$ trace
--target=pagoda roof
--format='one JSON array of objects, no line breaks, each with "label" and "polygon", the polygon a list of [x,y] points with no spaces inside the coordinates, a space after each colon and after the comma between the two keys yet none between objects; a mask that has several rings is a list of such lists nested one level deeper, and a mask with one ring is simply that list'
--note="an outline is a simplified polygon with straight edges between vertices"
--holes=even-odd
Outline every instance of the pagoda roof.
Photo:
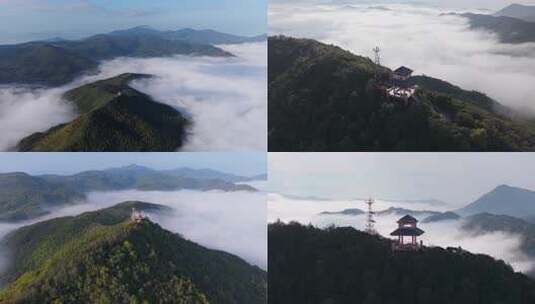
[{"label": "pagoda roof", "polygon": [[399,228],[392,232],[390,235],[395,236],[419,236],[425,233],[424,231],[416,227],[399,227]]},{"label": "pagoda roof", "polygon": [[410,215],[405,215],[397,221],[397,223],[402,224],[417,223],[418,221],[418,220]]},{"label": "pagoda roof", "polygon": [[410,76],[413,72],[413,70],[407,67],[403,66],[400,67],[393,72],[396,74],[402,76]]}]

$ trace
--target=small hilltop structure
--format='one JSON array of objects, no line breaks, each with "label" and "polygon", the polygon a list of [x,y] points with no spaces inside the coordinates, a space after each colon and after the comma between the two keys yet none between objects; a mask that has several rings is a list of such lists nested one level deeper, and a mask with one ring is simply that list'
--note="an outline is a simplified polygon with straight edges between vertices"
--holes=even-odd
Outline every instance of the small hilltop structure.
[{"label": "small hilltop structure", "polygon": [[381,78],[381,63],[380,48],[377,47],[373,49],[375,56],[375,60],[374,62],[376,66],[375,79],[376,82],[379,87],[385,90],[387,97],[393,102],[401,102],[405,105],[408,105],[413,98],[417,90],[418,86],[411,83],[410,80],[414,71],[406,66],[402,66],[391,72],[387,79],[385,80]]},{"label": "small hilltop structure", "polygon": [[131,219],[132,222],[136,223],[140,223],[146,220],[148,220],[148,217],[144,214],[141,212],[136,210],[136,208],[132,208]]},{"label": "small hilltop structure", "polygon": [[[423,246],[423,241],[418,242],[417,238],[425,233],[424,231],[417,227],[418,220],[410,215],[406,215],[398,220],[398,228],[389,235],[394,236],[398,236],[397,240],[394,240],[392,244],[394,250],[399,251],[408,251],[417,250]],[[410,241],[406,242],[404,238],[409,238]]]}]

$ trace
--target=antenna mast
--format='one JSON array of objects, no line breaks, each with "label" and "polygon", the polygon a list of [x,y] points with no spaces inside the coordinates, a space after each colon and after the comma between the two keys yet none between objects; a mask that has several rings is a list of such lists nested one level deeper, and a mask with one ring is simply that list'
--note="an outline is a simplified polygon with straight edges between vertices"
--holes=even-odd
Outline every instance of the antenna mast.
[{"label": "antenna mast", "polygon": [[374,219],[375,212],[373,210],[373,204],[376,202],[371,198],[365,202],[368,206],[367,220],[365,230],[368,233],[373,235],[377,233],[375,229],[374,225],[376,221]]},{"label": "antenna mast", "polygon": [[375,75],[375,80],[378,81],[379,81],[379,74],[381,63],[381,59],[380,54],[381,50],[378,46],[374,48],[373,51],[375,55],[375,60],[374,62],[376,66]]},{"label": "antenna mast", "polygon": [[375,64],[380,66],[381,64],[381,59],[380,54],[381,50],[378,46],[374,48],[373,51],[375,55]]}]

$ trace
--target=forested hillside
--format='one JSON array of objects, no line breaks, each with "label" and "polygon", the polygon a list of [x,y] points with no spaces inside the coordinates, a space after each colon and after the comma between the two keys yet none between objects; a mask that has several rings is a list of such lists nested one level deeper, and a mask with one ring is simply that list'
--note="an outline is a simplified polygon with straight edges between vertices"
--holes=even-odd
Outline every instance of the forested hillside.
[{"label": "forested hillside", "polygon": [[[535,131],[531,122],[511,119],[509,115],[510,110],[481,93],[464,90],[441,80],[423,76],[413,77],[410,81],[420,86],[408,105],[391,100],[379,84],[390,75],[390,70],[384,67],[378,67],[369,59],[355,55],[338,47],[311,40],[279,36],[269,38],[269,111],[269,151],[531,151],[535,149]],[[375,80],[376,71],[380,80]]]},{"label": "forested hillside", "polygon": [[367,234],[351,228],[331,228],[323,230],[294,223],[290,224],[276,223],[270,225],[268,231],[269,253],[269,303],[305,303],[310,304],[319,303],[410,304],[451,304],[527,304],[535,302],[535,282],[522,274],[514,272],[510,266],[489,256],[472,254],[458,248],[427,247],[415,252],[392,252],[390,240]]},{"label": "forested hillside", "polygon": [[9,235],[7,241],[16,252],[23,252],[24,260],[32,263],[19,263],[17,268],[22,275],[8,281],[9,285],[0,292],[0,302],[5,303],[212,303],[235,304],[241,303],[262,304],[266,303],[266,273],[235,256],[224,252],[207,249],[168,231],[147,219],[137,222],[129,220],[128,211],[132,206],[157,209],[158,206],[134,202],[69,218],[60,218],[26,227]]},{"label": "forested hillside", "polygon": [[129,86],[129,82],[138,79],[151,77],[149,75],[131,74],[122,74],[115,77],[82,86],[66,92],[64,98],[74,105],[80,116],[70,122],[56,126],[44,132],[36,133],[21,140],[17,147],[19,151],[27,152],[31,151],[36,152],[66,151],[77,152],[91,151],[95,152],[136,151],[173,151],[181,147],[185,139],[186,128],[190,123],[179,111],[170,106],[155,101],[151,97],[136,90]]}]

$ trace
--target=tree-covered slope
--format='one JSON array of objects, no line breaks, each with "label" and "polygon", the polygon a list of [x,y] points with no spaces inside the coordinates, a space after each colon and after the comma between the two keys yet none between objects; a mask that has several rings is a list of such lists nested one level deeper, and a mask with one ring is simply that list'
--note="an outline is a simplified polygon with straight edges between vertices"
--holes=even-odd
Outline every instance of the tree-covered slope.
[{"label": "tree-covered slope", "polygon": [[46,214],[48,209],[72,203],[85,197],[83,193],[75,190],[67,185],[57,185],[37,177],[34,177],[24,173],[8,173],[4,174],[0,174],[0,221],[16,221],[25,220]]},{"label": "tree-covered slope", "polygon": [[[279,36],[269,38],[269,95],[268,99],[269,151],[530,151],[535,149],[535,130],[527,123],[513,120],[503,113],[507,112],[505,108],[483,94],[463,90],[444,81],[423,76],[416,77],[411,80],[420,86],[409,105],[390,100],[374,79],[377,68],[370,59],[358,56],[334,46],[323,44],[313,40],[288,38]],[[387,68],[379,67],[379,77],[384,80],[390,72]]]},{"label": "tree-covered slope", "polygon": [[21,140],[16,148],[20,151],[72,151],[76,152],[87,151],[174,151],[181,147],[185,139],[185,131],[189,121],[178,111],[170,106],[156,102],[151,97],[128,86],[129,81],[148,76],[135,74],[123,74],[112,78],[79,87],[66,93],[65,98],[75,105],[81,115],[71,122],[56,126],[46,131],[33,134]]},{"label": "tree-covered slope", "polygon": [[63,98],[74,106],[78,113],[84,114],[101,107],[116,98],[118,94],[129,96],[137,96],[141,95],[140,92],[130,87],[130,83],[135,80],[149,79],[153,76],[145,74],[126,73],[107,79],[101,80],[75,88],[64,93]]},{"label": "tree-covered slope", "polygon": [[[117,222],[121,217],[109,217],[108,213],[114,207],[72,218],[58,219],[66,222],[49,223],[48,235],[36,234],[27,235],[35,242],[39,243],[44,238],[46,243],[59,233],[62,239],[62,243],[45,258],[8,285],[0,294],[0,302],[5,303],[224,303],[266,303],[266,273],[258,268],[250,265],[239,258],[224,252],[207,249],[170,232],[147,220],[138,223],[129,221]],[[83,230],[70,234],[62,233],[64,227],[76,227],[77,231],[79,226],[85,226]],[[19,232],[14,232],[10,237],[14,237]]]},{"label": "tree-covered slope", "polygon": [[72,81],[82,73],[95,70],[98,65],[96,61],[81,55],[53,45],[49,43],[25,43],[27,44],[16,45],[0,46],[0,84],[23,84],[46,85],[56,86]]},{"label": "tree-covered slope", "polygon": [[269,226],[268,236],[269,248],[269,303],[305,303],[309,304],[322,303],[426,304],[430,303],[487,304],[526,304],[535,302],[535,282],[522,274],[516,273],[502,261],[497,261],[487,255],[478,255],[454,248],[443,249],[436,247],[428,248],[415,252],[392,252],[390,241],[348,228],[332,228],[324,230],[293,224],[288,225],[277,223]]},{"label": "tree-covered slope", "polygon": [[96,225],[114,225],[123,222],[129,218],[133,208],[149,214],[157,214],[161,212],[169,212],[169,208],[164,206],[142,202],[131,201],[120,203],[113,207],[93,212],[87,212],[75,217],[72,216],[56,218],[23,227],[9,234],[0,241],[0,245],[3,250],[7,250],[10,263],[0,277],[3,283],[12,281],[25,272],[34,270],[44,263],[56,253],[65,243],[73,240],[83,233],[91,229]]}]

